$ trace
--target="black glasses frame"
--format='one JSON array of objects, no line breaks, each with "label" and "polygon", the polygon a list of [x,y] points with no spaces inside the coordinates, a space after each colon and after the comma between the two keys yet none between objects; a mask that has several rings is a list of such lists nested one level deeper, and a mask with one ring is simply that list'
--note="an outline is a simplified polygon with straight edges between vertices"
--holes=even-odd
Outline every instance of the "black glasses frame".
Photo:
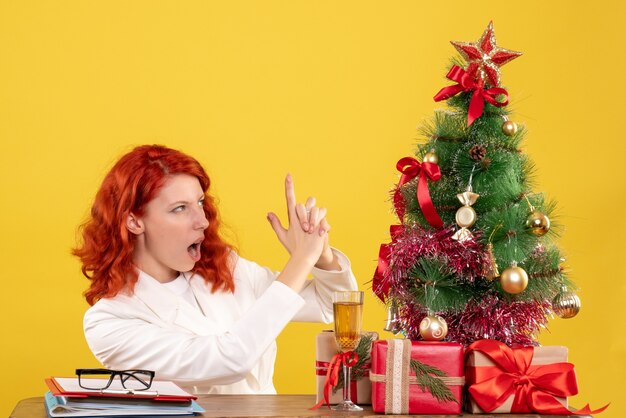
[{"label": "black glasses frame", "polygon": [[[155,375],[155,371],[138,369],[124,370],[120,371],[98,368],[94,369],[76,369],[76,374],[78,377],[79,386],[84,389],[91,390],[104,390],[110,387],[115,377],[119,375],[122,386],[126,389],[137,391],[143,391],[150,388]],[[96,375],[109,376],[109,379],[106,385],[101,385],[98,387],[92,387],[83,385],[83,380],[80,378],[84,375]],[[126,388],[126,382],[129,381],[138,382],[145,387],[142,388]]]}]

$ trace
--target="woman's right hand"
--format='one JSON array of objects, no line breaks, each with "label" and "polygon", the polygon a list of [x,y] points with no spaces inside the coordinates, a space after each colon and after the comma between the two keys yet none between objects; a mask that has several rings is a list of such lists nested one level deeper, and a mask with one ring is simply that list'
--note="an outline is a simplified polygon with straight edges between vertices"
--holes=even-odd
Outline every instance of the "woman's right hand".
[{"label": "woman's right hand", "polygon": [[[321,256],[327,236],[329,227],[325,219],[325,210],[307,204],[307,210],[316,214],[314,224],[310,225],[305,229],[304,224],[310,222],[305,212],[296,203],[296,198],[292,176],[288,174],[285,180],[285,192],[288,215],[288,227],[284,228],[276,214],[270,212],[267,217],[279,240],[291,255],[290,259],[278,279],[294,289],[299,291],[312,268]],[[299,216],[299,212],[304,213]]]},{"label": "woman's right hand", "polygon": [[[289,173],[285,179],[285,193],[288,217],[288,227],[284,228],[278,216],[272,212],[268,213],[267,218],[278,238],[285,248],[292,256],[302,258],[313,258],[313,265],[320,257],[329,227],[325,219],[326,209],[315,206],[315,198],[309,198],[306,205],[296,203],[296,196],[292,177]],[[316,216],[311,216],[309,220],[309,214],[313,214]],[[309,225],[310,219],[314,222]]]}]

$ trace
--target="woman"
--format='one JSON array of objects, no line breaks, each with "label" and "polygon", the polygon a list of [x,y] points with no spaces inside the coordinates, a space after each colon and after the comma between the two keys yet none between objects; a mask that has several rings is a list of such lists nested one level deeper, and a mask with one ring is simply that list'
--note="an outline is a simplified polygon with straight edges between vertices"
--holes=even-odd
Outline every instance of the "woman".
[{"label": "woman", "polygon": [[[158,379],[173,380],[195,393],[276,393],[272,380],[276,351],[275,339],[290,320],[332,322],[332,292],[342,290],[355,290],[357,286],[347,258],[328,244],[328,224],[325,218],[326,211],[315,206],[315,199],[309,198],[305,205],[296,203],[292,178],[287,176],[285,186],[289,220],[288,228],[283,228],[276,214],[268,213],[268,220],[290,256],[280,275],[240,257],[220,238],[217,210],[209,193],[210,180],[197,160],[178,151],[159,146],[140,146],[122,157],[106,176],[96,196],[89,220],[82,226],[83,244],[73,252],[81,259],[83,274],[92,281],[85,295],[91,307],[84,316],[84,330],[89,347],[105,367],[112,369],[147,369],[156,371]],[[311,271],[314,279],[306,280]]]}]

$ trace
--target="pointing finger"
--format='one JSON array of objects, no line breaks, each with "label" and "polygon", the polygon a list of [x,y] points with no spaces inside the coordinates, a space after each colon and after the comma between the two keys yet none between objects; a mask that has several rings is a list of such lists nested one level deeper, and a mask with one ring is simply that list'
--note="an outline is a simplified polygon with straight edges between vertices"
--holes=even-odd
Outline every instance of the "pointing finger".
[{"label": "pointing finger", "polygon": [[296,220],[296,199],[293,181],[291,174],[287,174],[285,181],[285,193],[287,206],[288,218],[290,223]]}]

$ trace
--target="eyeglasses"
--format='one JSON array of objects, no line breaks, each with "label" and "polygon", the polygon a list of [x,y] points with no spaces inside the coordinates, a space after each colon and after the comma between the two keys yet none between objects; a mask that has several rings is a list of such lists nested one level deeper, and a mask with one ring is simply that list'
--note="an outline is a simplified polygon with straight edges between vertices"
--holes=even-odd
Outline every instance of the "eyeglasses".
[{"label": "eyeglasses", "polygon": [[[149,370],[126,370],[120,371],[97,368],[99,369],[76,369],[76,374],[78,377],[79,386],[84,389],[91,390],[103,390],[110,387],[114,380],[115,376],[119,376],[123,388],[134,391],[143,391],[150,388],[156,372]],[[102,377],[108,376],[108,380]]]}]

